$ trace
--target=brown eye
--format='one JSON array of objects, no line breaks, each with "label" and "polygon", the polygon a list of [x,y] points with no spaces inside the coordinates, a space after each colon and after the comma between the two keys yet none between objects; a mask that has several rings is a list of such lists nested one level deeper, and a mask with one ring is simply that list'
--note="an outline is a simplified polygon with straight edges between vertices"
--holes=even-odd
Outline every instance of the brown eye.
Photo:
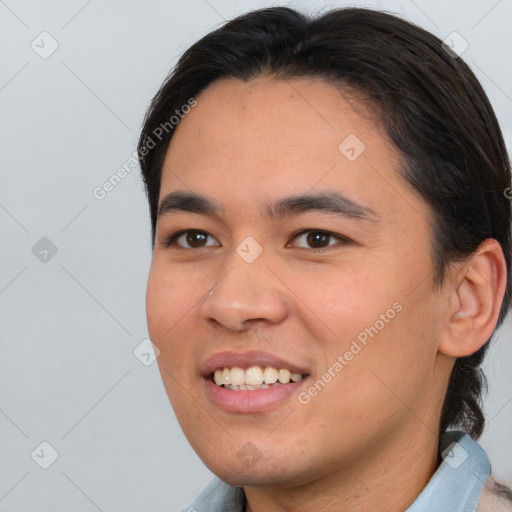
[{"label": "brown eye", "polygon": [[207,239],[208,235],[206,233],[200,232],[191,231],[185,234],[185,239],[188,244],[192,247],[202,247],[205,243]]},{"label": "brown eye", "polygon": [[295,236],[294,239],[300,242],[295,246],[302,248],[308,248],[314,250],[320,250],[332,247],[333,246],[351,242],[348,238],[327,231],[315,230],[305,230]]},{"label": "brown eye", "polygon": [[201,248],[209,246],[216,246],[220,245],[207,232],[196,230],[183,230],[173,234],[166,240],[165,245],[167,247],[176,246],[180,248],[190,249]]},{"label": "brown eye", "polygon": [[331,235],[327,233],[321,232],[309,232],[306,237],[307,243],[311,245],[314,248],[323,248],[327,246]]}]

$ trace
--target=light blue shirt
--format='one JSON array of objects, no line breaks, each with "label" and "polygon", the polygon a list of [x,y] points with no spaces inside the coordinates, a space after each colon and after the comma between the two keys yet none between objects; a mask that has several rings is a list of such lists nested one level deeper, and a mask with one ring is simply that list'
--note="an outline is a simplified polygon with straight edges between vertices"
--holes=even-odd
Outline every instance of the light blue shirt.
[{"label": "light blue shirt", "polygon": [[[491,471],[489,459],[483,449],[468,435],[462,432],[451,431],[441,435],[440,449],[443,460],[427,485],[411,506],[407,510],[407,512],[476,512],[484,486]],[[233,487],[215,477],[191,504],[181,510],[181,512],[244,512],[246,503],[245,495],[242,487]]]}]

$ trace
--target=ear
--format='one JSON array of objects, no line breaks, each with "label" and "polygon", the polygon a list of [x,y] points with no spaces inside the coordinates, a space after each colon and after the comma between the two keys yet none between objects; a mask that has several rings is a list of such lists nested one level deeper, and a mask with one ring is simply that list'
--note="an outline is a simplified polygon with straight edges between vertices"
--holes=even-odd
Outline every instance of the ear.
[{"label": "ear", "polygon": [[500,245],[495,239],[486,239],[479,247],[469,260],[464,261],[450,277],[446,276],[451,282],[448,304],[446,323],[441,334],[438,348],[440,352],[448,356],[459,357],[469,356],[479,350],[488,340],[496,327],[505,292],[507,276],[506,262]]}]

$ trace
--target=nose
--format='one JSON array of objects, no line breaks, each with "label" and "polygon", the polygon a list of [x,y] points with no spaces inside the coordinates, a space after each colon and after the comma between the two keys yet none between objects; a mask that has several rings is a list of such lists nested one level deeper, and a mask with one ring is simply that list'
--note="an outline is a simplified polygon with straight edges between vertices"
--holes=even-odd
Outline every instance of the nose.
[{"label": "nose", "polygon": [[277,324],[283,321],[288,313],[288,305],[282,283],[260,258],[257,262],[247,263],[242,260],[236,261],[232,264],[206,297],[200,308],[200,316],[209,323],[219,324],[232,331],[242,331],[258,324]]}]

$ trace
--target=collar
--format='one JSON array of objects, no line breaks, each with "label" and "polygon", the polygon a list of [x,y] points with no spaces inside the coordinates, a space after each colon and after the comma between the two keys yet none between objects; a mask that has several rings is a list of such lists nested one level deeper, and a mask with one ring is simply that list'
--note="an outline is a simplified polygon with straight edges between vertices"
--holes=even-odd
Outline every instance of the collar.
[{"label": "collar", "polygon": [[486,454],[479,444],[466,433],[455,431],[449,431],[442,435],[440,441],[440,451],[443,461],[419,496],[406,512],[435,512],[445,510],[453,512],[476,512],[484,486],[491,471],[490,463]]}]

